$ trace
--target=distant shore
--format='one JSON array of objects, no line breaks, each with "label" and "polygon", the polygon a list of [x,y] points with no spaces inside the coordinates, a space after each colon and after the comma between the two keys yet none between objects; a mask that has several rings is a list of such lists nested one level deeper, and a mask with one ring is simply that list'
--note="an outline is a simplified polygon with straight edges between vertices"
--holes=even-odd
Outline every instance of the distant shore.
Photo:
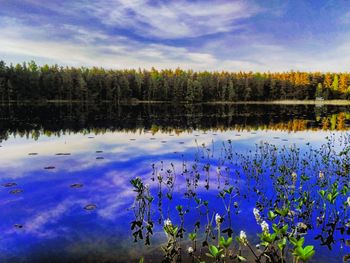
[{"label": "distant shore", "polygon": [[270,104],[283,105],[350,105],[350,100],[322,100],[324,101],[318,100],[275,100],[271,101],[247,101],[227,102],[203,102],[206,104],[265,104],[272,105]]},{"label": "distant shore", "polygon": [[[205,104],[209,105],[230,104],[248,104],[255,105],[253,104],[260,105],[332,105],[339,106],[343,105],[345,106],[350,105],[350,100],[274,100],[270,101],[220,101],[198,102],[190,102],[182,101],[177,103],[182,104]],[[90,104],[99,103],[115,103],[111,101],[100,101],[96,102],[92,101],[87,101],[71,100],[73,101],[65,100],[47,100],[31,101],[27,101],[10,101],[10,104],[28,104],[37,103],[41,104],[52,103],[52,104],[59,103],[64,103],[62,104],[71,103],[77,104],[82,103],[86,103]],[[120,104],[124,105],[151,104],[176,104],[177,102],[169,101],[150,101],[132,100],[130,101],[120,101]],[[4,103],[0,105],[5,105],[8,103]],[[119,104],[116,101],[115,104]]]}]

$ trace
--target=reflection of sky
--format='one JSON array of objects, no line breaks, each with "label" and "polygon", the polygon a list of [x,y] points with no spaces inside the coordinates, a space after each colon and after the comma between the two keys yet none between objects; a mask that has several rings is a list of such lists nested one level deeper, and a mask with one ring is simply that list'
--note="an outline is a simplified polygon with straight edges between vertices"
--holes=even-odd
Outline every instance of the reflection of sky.
[{"label": "reflection of sky", "polygon": [[[119,132],[97,135],[66,135],[59,138],[42,136],[36,141],[23,138],[11,138],[1,143],[0,152],[0,183],[16,182],[18,185],[10,188],[0,187],[0,206],[1,211],[0,232],[0,255],[9,258],[14,255],[35,258],[44,250],[52,254],[64,250],[66,254],[77,255],[84,253],[84,248],[113,258],[112,246],[121,249],[127,245],[120,241],[125,235],[130,242],[129,224],[133,214],[129,209],[133,201],[134,194],[128,181],[137,175],[147,179],[151,173],[151,164],[163,160],[167,168],[171,162],[179,166],[182,159],[193,160],[193,155],[196,151],[196,145],[215,143],[214,147],[220,148],[220,142],[231,139],[236,151],[245,151],[261,141],[267,141],[277,145],[290,144],[305,145],[306,142],[312,142],[314,146],[322,143],[325,136],[330,134],[326,132],[306,132],[290,133],[270,131],[261,131],[254,133],[246,132],[238,134],[232,131],[217,133],[197,131],[178,135],[144,133],[140,134],[130,134]],[[246,226],[236,221],[233,225],[241,228],[259,230],[251,214],[254,203],[246,203],[238,218],[245,218]],[[98,208],[94,211],[87,211],[83,209],[86,204],[95,204]],[[13,189],[23,189],[23,193],[15,195],[8,193]],[[70,184],[79,183],[85,185],[81,188],[71,188]],[[177,190],[185,189],[183,182],[178,182]],[[207,199],[215,198],[215,194],[204,193]],[[23,225],[21,229],[14,228],[15,223]],[[175,202],[183,202],[182,197],[177,197]],[[48,166],[55,166],[53,170],[44,170]],[[58,153],[70,153],[71,155],[55,155]],[[28,153],[38,153],[38,155],[28,155]],[[105,157],[97,160],[96,157]],[[132,249],[127,253],[133,253]]]}]

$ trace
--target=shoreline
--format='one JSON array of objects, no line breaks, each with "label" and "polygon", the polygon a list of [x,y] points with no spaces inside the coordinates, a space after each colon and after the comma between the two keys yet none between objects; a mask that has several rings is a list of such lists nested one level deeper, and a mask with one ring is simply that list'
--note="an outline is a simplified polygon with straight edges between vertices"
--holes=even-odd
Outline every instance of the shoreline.
[{"label": "shoreline", "polygon": [[[233,104],[242,105],[246,104],[253,105],[322,105],[345,106],[350,106],[350,100],[325,100],[321,101],[317,100],[283,100],[261,101],[218,101],[196,102],[189,102],[183,101],[179,102],[167,101],[134,101],[120,101],[119,104],[122,105],[127,105],[150,104],[181,104],[188,105],[192,104],[194,105],[198,104],[214,105],[235,105]],[[118,106],[118,103],[114,103],[110,101],[96,101],[98,102],[90,101],[79,101],[75,100],[71,101],[67,100],[46,100],[42,101],[11,101],[7,103],[0,103],[1,106],[18,104],[21,105],[26,105],[35,103],[38,104],[70,104],[68,103],[77,104],[81,103],[88,104],[97,104],[112,103]]]}]

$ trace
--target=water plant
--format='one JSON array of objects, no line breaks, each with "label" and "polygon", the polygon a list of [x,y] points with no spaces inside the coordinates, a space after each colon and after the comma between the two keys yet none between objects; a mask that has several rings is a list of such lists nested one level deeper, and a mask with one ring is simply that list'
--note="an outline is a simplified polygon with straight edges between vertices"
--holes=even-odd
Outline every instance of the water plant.
[{"label": "water plant", "polygon": [[[307,149],[301,149],[293,145],[280,147],[264,142],[257,144],[254,150],[250,149],[245,152],[234,152],[232,140],[221,143],[221,147],[217,147],[197,144],[194,160],[186,162],[184,156],[180,165],[172,163],[168,169],[163,162],[152,165],[153,171],[151,178],[152,185],[146,188],[140,178],[133,179],[131,183],[136,193],[134,207],[136,221],[132,222],[133,235],[136,241],[143,238],[143,232],[148,238],[146,244],[150,244],[150,235],[155,218],[164,218],[165,245],[162,246],[164,262],[243,262],[306,262],[317,255],[318,246],[331,248],[336,243],[347,245],[344,234],[350,233],[349,210],[350,205],[349,188],[349,176],[350,158],[349,154],[350,136],[344,136],[337,138],[330,136],[325,144],[316,149],[307,143]],[[251,226],[248,232],[245,223],[238,224],[244,211],[246,220],[254,217],[258,228]],[[156,206],[152,205],[154,199],[151,195],[151,188],[158,201]],[[250,215],[246,215],[247,208],[252,207]]]}]

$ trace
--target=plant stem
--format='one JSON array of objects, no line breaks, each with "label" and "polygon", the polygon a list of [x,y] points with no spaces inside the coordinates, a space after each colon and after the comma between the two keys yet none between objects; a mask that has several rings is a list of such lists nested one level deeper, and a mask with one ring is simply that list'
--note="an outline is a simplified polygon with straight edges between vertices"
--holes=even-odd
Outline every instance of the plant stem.
[{"label": "plant stem", "polygon": [[255,257],[258,262],[260,262],[260,259],[259,258],[255,253],[249,244],[247,244],[248,247]]}]

